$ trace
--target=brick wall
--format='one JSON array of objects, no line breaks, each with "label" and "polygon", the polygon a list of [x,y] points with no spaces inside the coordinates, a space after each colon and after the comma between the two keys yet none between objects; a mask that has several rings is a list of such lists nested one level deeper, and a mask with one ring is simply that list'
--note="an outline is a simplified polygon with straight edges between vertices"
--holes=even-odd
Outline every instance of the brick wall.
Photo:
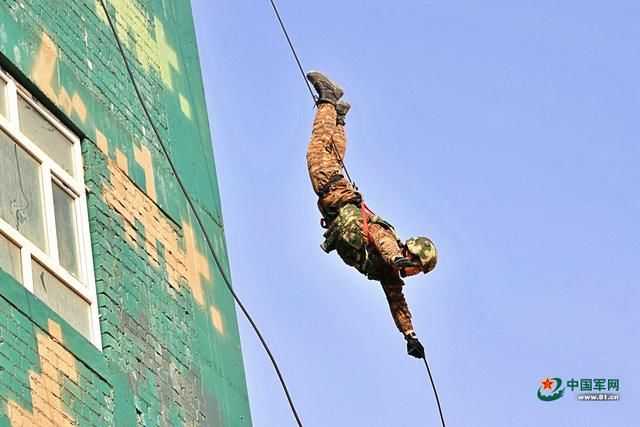
[{"label": "brick wall", "polygon": [[[102,10],[96,0],[58,0],[54,8],[50,0],[0,0],[0,64],[80,135],[88,196],[89,219],[103,347],[99,350],[8,275],[0,272],[0,425],[167,425],[249,426],[251,422],[234,305],[172,174],[135,95]],[[179,171],[206,224],[208,232],[229,274],[219,196],[189,0],[107,0],[146,102]]]}]

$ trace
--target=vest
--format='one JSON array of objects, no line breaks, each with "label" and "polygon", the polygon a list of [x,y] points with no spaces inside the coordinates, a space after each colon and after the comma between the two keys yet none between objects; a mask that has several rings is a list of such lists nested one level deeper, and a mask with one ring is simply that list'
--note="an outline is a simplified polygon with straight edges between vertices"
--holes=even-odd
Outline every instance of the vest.
[{"label": "vest", "polygon": [[[338,254],[346,264],[355,268],[370,279],[375,280],[379,280],[376,273],[378,269],[377,267],[384,263],[377,250],[370,248],[363,232],[363,226],[362,213],[361,209],[352,204],[347,204],[339,210],[337,216],[331,223],[324,235],[325,239],[321,247],[327,254],[336,249]],[[390,224],[375,214],[369,219],[369,223],[376,223],[392,231],[397,241],[401,241]]]}]

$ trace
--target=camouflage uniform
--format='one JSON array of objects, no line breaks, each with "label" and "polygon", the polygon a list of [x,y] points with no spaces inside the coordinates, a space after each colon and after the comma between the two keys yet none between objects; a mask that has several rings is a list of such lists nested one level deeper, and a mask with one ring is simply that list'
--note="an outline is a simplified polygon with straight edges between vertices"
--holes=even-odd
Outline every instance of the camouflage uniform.
[{"label": "camouflage uniform", "polygon": [[[325,235],[326,239],[322,246],[325,251],[329,252],[335,249],[342,256],[335,234],[337,227],[336,217],[342,214],[340,219],[350,223],[353,230],[352,236],[355,244],[362,244],[357,239],[363,239],[362,224],[362,214],[359,208],[361,198],[349,181],[342,176],[342,166],[337,157],[344,159],[346,148],[346,135],[344,125],[336,124],[336,108],[328,103],[320,103],[314,120],[312,135],[307,154],[308,169],[313,188],[319,197],[318,204],[319,209],[329,226]],[[404,283],[401,279],[398,271],[393,265],[394,258],[402,256],[401,244],[392,226],[377,216],[369,216],[369,242],[365,242],[367,258],[360,263],[353,263],[343,258],[348,264],[357,268],[370,279],[380,281],[388,301],[393,318],[398,329],[403,333],[413,330],[410,313],[402,290]]]}]

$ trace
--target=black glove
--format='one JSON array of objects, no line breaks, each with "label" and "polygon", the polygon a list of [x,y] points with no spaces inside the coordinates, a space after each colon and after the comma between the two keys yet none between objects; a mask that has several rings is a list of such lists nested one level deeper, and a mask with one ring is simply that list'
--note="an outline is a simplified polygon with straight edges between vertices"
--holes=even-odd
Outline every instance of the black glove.
[{"label": "black glove", "polygon": [[423,345],[419,341],[414,332],[413,334],[406,335],[405,338],[407,341],[407,353],[413,357],[421,359],[425,357],[425,351]]},{"label": "black glove", "polygon": [[420,264],[419,264],[401,256],[398,256],[394,258],[393,263],[396,268],[401,269],[399,268],[414,267],[420,267]]}]

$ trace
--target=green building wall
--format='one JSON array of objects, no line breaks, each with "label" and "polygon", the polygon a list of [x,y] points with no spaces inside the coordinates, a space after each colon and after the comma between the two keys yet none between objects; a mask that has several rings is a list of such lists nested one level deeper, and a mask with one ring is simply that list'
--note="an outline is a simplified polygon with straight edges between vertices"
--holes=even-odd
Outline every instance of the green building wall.
[{"label": "green building wall", "polygon": [[[0,426],[33,425],[164,426],[251,426],[251,419],[234,304],[193,217],[189,210],[139,104],[98,0],[1,0],[0,5],[0,65],[81,137],[102,344],[98,349],[4,271],[0,271]],[[190,4],[188,0],[104,0],[115,22],[150,112],[207,227],[207,231],[230,276],[216,174]]]}]

